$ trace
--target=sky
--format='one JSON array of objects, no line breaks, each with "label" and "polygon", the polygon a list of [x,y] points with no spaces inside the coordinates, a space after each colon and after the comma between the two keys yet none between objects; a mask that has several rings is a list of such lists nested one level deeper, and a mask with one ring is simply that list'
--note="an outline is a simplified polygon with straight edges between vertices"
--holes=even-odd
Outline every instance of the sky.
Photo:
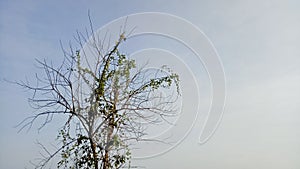
[{"label": "sky", "polygon": [[[152,50],[157,56],[164,55],[160,61],[174,66],[183,75],[182,84],[186,94],[183,100],[191,105],[199,104],[199,114],[191,131],[186,132],[195,117],[194,107],[187,104],[183,109],[185,118],[180,124],[187,128],[179,128],[176,134],[188,133],[181,143],[166,153],[150,158],[134,160],[135,164],[150,169],[155,168],[159,169],[169,168],[176,169],[185,168],[196,169],[200,168],[211,169],[241,169],[265,168],[280,169],[284,168],[295,169],[300,168],[299,156],[300,152],[300,47],[300,2],[296,0],[230,0],[226,1],[216,0],[204,1],[192,0],[183,2],[175,0],[160,1],[156,0],[146,2],[137,0],[119,1],[87,1],[79,0],[75,2],[70,0],[62,1],[55,0],[49,1],[18,1],[1,0],[0,5],[0,114],[0,168],[15,169],[23,168],[30,165],[28,161],[34,159],[38,153],[35,143],[36,139],[50,143],[56,134],[57,124],[48,125],[39,133],[35,130],[18,133],[14,126],[23,119],[31,114],[32,110],[28,104],[26,99],[31,96],[24,89],[6,82],[5,79],[13,81],[31,79],[38,70],[35,63],[36,58],[41,59],[45,58],[58,63],[62,58],[62,53],[59,42],[67,44],[74,39],[77,30],[82,31],[89,25],[88,16],[88,11],[90,11],[94,27],[97,29],[114,20],[134,13],[151,12],[160,12],[170,14],[184,19],[198,28],[207,36],[217,51],[224,70],[226,81],[226,99],[223,117],[218,128],[212,137],[204,144],[199,144],[199,136],[209,109],[209,104],[212,98],[210,79],[203,63],[188,59],[194,54],[176,42],[164,37],[139,37],[128,40],[128,54],[144,55],[150,56],[149,60],[155,64],[158,59],[154,59],[148,51],[141,52],[142,48],[156,48],[165,49],[160,51]],[[192,38],[194,34],[185,30],[181,27],[174,27],[173,30],[182,31],[188,37]],[[200,97],[199,101],[194,96],[196,88],[189,80],[193,80],[198,86]],[[172,53],[183,60],[176,67],[177,61]],[[167,147],[152,146],[155,152]],[[141,22],[151,25],[152,21],[145,20]],[[187,76],[191,71],[195,77]],[[146,147],[147,151],[152,148]]]}]

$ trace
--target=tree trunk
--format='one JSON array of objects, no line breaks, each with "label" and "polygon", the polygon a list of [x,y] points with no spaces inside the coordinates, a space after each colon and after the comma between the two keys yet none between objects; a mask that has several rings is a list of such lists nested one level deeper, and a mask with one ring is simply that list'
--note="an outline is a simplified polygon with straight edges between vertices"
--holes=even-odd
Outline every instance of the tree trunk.
[{"label": "tree trunk", "polygon": [[109,153],[111,145],[112,137],[114,129],[114,116],[113,114],[109,121],[108,127],[108,131],[106,140],[106,144],[107,144],[105,149],[105,153],[103,163],[103,169],[109,169],[110,166],[109,161]]},{"label": "tree trunk", "polygon": [[108,152],[106,149],[105,154],[105,155],[103,163],[103,169],[108,169],[109,165],[109,159]]},{"label": "tree trunk", "polygon": [[98,159],[96,150],[96,146],[92,139],[93,138],[90,138],[90,142],[92,150],[93,156],[93,160],[95,168],[95,169],[99,169],[98,163]]}]

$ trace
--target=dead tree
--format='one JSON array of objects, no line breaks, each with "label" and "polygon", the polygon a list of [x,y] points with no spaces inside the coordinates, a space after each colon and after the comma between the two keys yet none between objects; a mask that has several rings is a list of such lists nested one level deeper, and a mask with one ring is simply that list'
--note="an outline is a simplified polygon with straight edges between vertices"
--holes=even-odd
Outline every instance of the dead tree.
[{"label": "dead tree", "polygon": [[[126,40],[126,36],[125,32],[121,33],[115,45],[113,45],[106,53],[97,40],[96,36],[92,31],[91,36],[93,43],[87,44],[95,51],[93,56],[97,59],[92,63],[86,64],[81,64],[85,58],[83,50],[73,50],[71,46],[70,51],[64,50],[64,60],[60,66],[56,66],[46,61],[37,61],[45,73],[41,76],[36,76],[37,85],[33,85],[28,82],[20,82],[19,85],[33,92],[33,96],[29,101],[38,112],[32,116],[25,119],[18,125],[20,130],[30,129],[37,119],[44,119],[39,128],[40,129],[51,122],[53,116],[66,116],[66,121],[57,135],[61,145],[55,151],[51,151],[40,143],[39,144],[44,151],[39,161],[34,164],[35,168],[45,168],[49,162],[56,156],[60,157],[56,167],[61,168],[88,168],[103,169],[120,168],[128,165],[131,157],[130,144],[133,141],[143,141],[143,136],[145,136],[145,123],[156,123],[161,120],[165,120],[168,116],[174,116],[174,104],[179,92],[179,80],[178,75],[174,73],[169,69],[163,66],[161,70],[152,71],[142,66],[137,66],[134,61],[120,51],[119,46]],[[83,38],[83,34],[78,33],[77,42],[83,47],[82,42],[87,42],[87,38]],[[167,94],[161,95],[158,91],[162,89],[168,90]]]}]

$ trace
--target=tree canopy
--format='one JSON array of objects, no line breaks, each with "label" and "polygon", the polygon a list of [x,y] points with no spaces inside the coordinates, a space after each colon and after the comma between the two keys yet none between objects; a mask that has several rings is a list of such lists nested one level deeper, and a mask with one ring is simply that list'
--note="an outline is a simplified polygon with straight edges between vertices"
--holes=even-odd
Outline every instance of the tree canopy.
[{"label": "tree canopy", "polygon": [[[119,37],[115,44],[108,51],[104,52],[95,40],[89,45],[94,51],[95,62],[86,62],[86,56],[82,50],[71,50],[67,53],[64,49],[64,60],[59,67],[45,61],[38,61],[45,74],[36,77],[37,85],[32,85],[28,82],[21,82],[17,84],[33,91],[33,96],[29,101],[38,112],[32,116],[27,118],[19,124],[20,130],[26,129],[30,129],[34,122],[40,118],[44,119],[40,125],[40,129],[51,122],[53,116],[67,116],[66,120],[57,136],[57,140],[60,144],[55,151],[51,151],[40,143],[44,152],[41,159],[34,164],[35,168],[45,168],[49,162],[56,156],[60,157],[57,163],[57,168],[86,168],[105,169],[126,167],[130,168],[131,151],[130,146],[131,142],[143,141],[143,137],[147,134],[145,131],[145,124],[150,123],[154,124],[161,120],[165,120],[169,116],[174,116],[174,104],[179,94],[179,76],[166,66],[162,66],[159,70],[150,70],[140,65],[136,65],[135,60],[131,59],[125,54],[120,51],[119,47],[126,39],[126,35],[124,31]],[[162,89],[170,90],[164,94],[157,92]],[[96,36],[92,32],[92,39]],[[78,33],[78,37],[83,36]],[[89,63],[84,65],[82,62]]]}]

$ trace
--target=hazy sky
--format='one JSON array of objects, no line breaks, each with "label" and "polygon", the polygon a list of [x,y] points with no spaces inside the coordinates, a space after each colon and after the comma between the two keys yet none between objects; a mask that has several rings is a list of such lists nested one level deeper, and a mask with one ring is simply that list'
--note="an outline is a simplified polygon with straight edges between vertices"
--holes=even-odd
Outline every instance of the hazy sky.
[{"label": "hazy sky", "polygon": [[[296,0],[241,0],[179,1],[175,0],[163,1],[154,0],[150,1],[92,1],[88,2],[81,0],[75,2],[70,0],[62,1],[55,0],[49,1],[22,1],[1,0],[0,5],[0,114],[0,168],[11,169],[18,169],[28,165],[28,161],[34,158],[37,153],[36,146],[33,142],[37,138],[51,142],[48,138],[55,135],[55,124],[47,127],[37,136],[35,129],[28,133],[17,134],[17,130],[12,127],[29,114],[32,110],[27,103],[27,99],[30,95],[18,87],[5,82],[3,79],[16,80],[24,80],[26,76],[31,78],[38,70],[33,63],[35,58],[47,58],[56,61],[61,59],[62,54],[59,43],[60,40],[66,43],[73,40],[76,30],[83,31],[88,24],[87,10],[90,10],[95,28],[99,28],[105,24],[120,17],[139,12],[162,12],[171,14],[184,18],[192,23],[205,33],[215,46],[223,64],[227,82],[227,99],[223,119],[218,129],[212,138],[206,143],[202,145],[198,144],[199,135],[204,116],[201,112],[196,124],[185,140],[174,149],[163,155],[154,158],[136,161],[136,163],[150,169],[181,168],[202,169],[264,169],[268,168],[277,169],[287,168],[292,169],[300,169],[300,47],[300,2]],[[195,80],[199,83],[203,102],[203,112],[207,109],[206,105],[209,99],[207,76],[202,65],[191,65],[191,69],[199,71]],[[160,40],[162,47],[172,50],[168,40]],[[156,42],[144,45],[148,47],[159,47]],[[174,50],[180,56],[185,52]],[[140,44],[132,42],[134,46]]]}]

